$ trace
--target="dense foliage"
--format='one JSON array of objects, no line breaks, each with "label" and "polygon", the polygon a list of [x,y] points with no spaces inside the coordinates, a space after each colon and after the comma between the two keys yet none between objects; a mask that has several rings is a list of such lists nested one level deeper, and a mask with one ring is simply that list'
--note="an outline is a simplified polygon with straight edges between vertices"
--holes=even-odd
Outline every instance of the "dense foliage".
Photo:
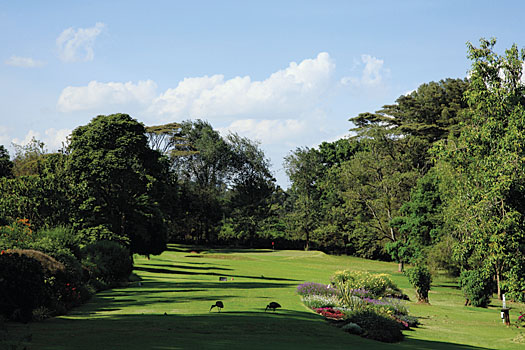
[{"label": "dense foliage", "polygon": [[[467,44],[472,66],[468,79],[449,79],[426,83],[375,112],[366,112],[350,118],[352,136],[310,148],[298,147],[285,158],[284,168],[291,182],[289,190],[277,187],[268,160],[259,143],[236,134],[222,135],[207,122],[199,120],[146,127],[125,113],[94,117],[89,124],[77,127],[61,150],[50,154],[42,142],[33,138],[27,145],[13,145],[15,152],[12,161],[5,147],[0,145],[0,249],[38,251],[65,266],[59,275],[43,273],[48,284],[46,306],[59,313],[77,299],[85,299],[91,292],[125,280],[132,270],[132,254],[160,254],[169,242],[181,242],[259,247],[317,249],[375,259],[395,260],[401,272],[406,264],[429,267],[430,271],[415,269],[406,271],[422,302],[428,299],[432,273],[444,272],[461,277],[461,286],[472,305],[485,306],[494,291],[516,301],[525,301],[525,133],[525,86],[523,79],[525,51],[513,46],[501,56],[494,51],[495,40],[480,40],[480,47]],[[334,307],[342,297],[349,304],[357,298],[404,297],[383,277],[345,271],[334,275],[333,288],[312,285],[304,291],[312,308]],[[2,313],[11,317],[17,306],[4,297]],[[15,261],[9,263],[22,271],[31,263]],[[17,285],[15,274],[3,271]],[[353,329],[366,328],[354,321]]]},{"label": "dense foliage", "polygon": [[23,255],[2,251],[0,255],[0,286],[0,315],[20,321],[27,322],[31,320],[32,316],[32,310],[36,307],[46,303],[46,288],[43,269],[39,262],[33,259]]},{"label": "dense foliage", "polygon": [[464,270],[460,276],[460,286],[466,298],[466,305],[471,305],[477,307],[487,307],[490,301],[493,291],[493,283],[488,275],[479,269]]},{"label": "dense foliage", "polygon": [[432,278],[429,270],[424,266],[416,266],[406,270],[405,273],[409,281],[415,289],[417,298],[419,302],[429,303],[428,294],[431,288]]},{"label": "dense foliage", "polygon": [[297,292],[301,297],[303,303],[317,313],[328,319],[333,321],[345,331],[368,338],[385,342],[397,342],[403,339],[402,329],[406,329],[417,326],[417,319],[408,316],[408,311],[404,303],[401,299],[392,296],[401,290],[384,274],[373,274],[357,271],[345,270],[334,273],[331,285],[326,285],[309,282],[297,286]]}]

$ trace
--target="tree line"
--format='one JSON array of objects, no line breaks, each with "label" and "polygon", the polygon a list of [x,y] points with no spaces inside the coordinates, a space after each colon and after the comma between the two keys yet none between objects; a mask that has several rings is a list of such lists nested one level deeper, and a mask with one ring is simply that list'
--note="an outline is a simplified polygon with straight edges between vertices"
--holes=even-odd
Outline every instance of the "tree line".
[{"label": "tree line", "polygon": [[270,170],[270,163],[258,143],[235,134],[221,135],[206,121],[198,120],[154,126],[145,126],[125,113],[99,117],[74,130],[64,148],[56,153],[48,153],[41,141],[35,140],[25,146],[16,146],[12,162],[4,146],[0,146],[0,225],[7,225],[21,218],[28,220],[35,229],[63,226],[72,227],[82,245],[109,239],[127,247],[131,253],[158,254],[171,242],[267,247],[317,249],[375,259],[393,260],[403,264],[423,265],[468,279],[474,277],[517,300],[524,300],[525,282],[525,175],[524,122],[525,93],[522,79],[524,52],[513,46],[501,56],[494,51],[495,40],[481,39],[479,47],[467,44],[472,66],[468,79],[448,79],[426,83],[375,112],[366,112],[350,118],[353,136],[322,144],[315,148],[296,148],[285,159],[283,164],[292,185],[285,191],[277,185]]}]

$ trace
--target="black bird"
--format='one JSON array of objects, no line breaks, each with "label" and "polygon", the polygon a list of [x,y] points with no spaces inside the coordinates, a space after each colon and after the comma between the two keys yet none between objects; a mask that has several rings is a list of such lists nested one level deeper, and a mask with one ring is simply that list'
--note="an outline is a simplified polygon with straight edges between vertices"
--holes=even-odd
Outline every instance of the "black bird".
[{"label": "black bird", "polygon": [[274,313],[276,309],[276,308],[280,308],[282,306],[276,302],[270,302],[266,307],[265,312],[269,309],[273,309]]},{"label": "black bird", "polygon": [[217,307],[219,312],[220,312],[220,311],[224,306],[223,302],[222,301],[218,301],[213,305],[211,306],[210,311],[211,313],[211,310],[215,307]]}]

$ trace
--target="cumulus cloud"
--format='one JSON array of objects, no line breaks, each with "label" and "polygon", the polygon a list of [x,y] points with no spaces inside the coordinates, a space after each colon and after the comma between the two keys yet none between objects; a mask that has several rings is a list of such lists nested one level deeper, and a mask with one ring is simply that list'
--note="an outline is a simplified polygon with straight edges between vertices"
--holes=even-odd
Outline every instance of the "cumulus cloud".
[{"label": "cumulus cloud", "polygon": [[29,130],[23,139],[15,138],[12,139],[12,143],[13,143],[17,145],[26,145],[34,138],[38,140],[42,141],[40,138],[40,133],[37,131],[33,130]]},{"label": "cumulus cloud", "polygon": [[318,101],[330,86],[330,78],[335,69],[335,65],[329,55],[330,54],[322,52],[314,59],[306,59],[299,63],[293,62],[286,68],[270,75],[267,79],[260,81],[253,81],[249,76],[237,77],[226,80],[223,75],[217,75],[183,79],[175,88],[169,89],[157,98],[151,108],[153,112],[173,118],[211,118],[223,116],[231,116],[275,113],[280,114],[307,109]]},{"label": "cumulus cloud", "polygon": [[44,131],[43,136],[40,132],[33,130],[29,130],[26,134],[23,139],[15,138],[9,141],[15,144],[23,146],[29,144],[33,138],[39,141],[44,142],[46,149],[51,152],[54,152],[60,149],[66,141],[68,136],[71,134],[72,130],[68,129],[61,129],[49,128]]},{"label": "cumulus cloud", "polygon": [[306,59],[298,63],[292,62],[286,67],[271,74],[264,80],[254,80],[249,76],[237,76],[227,80],[224,75],[216,75],[185,78],[174,87],[157,94],[157,84],[151,80],[125,83],[91,81],[85,86],[69,86],[64,88],[57,101],[57,110],[67,113],[82,111],[106,112],[110,108],[141,114],[141,118],[155,123],[199,118],[209,120],[214,126],[222,126],[222,132],[231,131],[270,144],[276,144],[280,141],[294,142],[307,135],[324,133],[322,123],[314,123],[320,126],[314,131],[308,127],[309,123],[319,120],[319,105],[336,84],[333,75],[335,71],[335,64],[328,53],[321,52],[314,58]]},{"label": "cumulus cloud", "polygon": [[24,68],[34,68],[43,66],[45,63],[41,61],[35,60],[31,58],[26,57],[14,56],[14,55],[7,59],[4,63],[7,65]]},{"label": "cumulus cloud", "polygon": [[390,72],[382,66],[384,66],[384,61],[370,55],[364,54],[361,57],[361,62],[360,66],[364,65],[360,78],[352,77],[343,77],[340,82],[344,85],[350,85],[358,87],[375,87],[380,85],[383,83],[384,75]]},{"label": "cumulus cloud", "polygon": [[285,139],[295,139],[304,133],[308,128],[308,124],[306,120],[287,119],[285,120],[272,120],[266,119],[262,120],[250,119],[244,119],[240,120],[236,120],[226,127],[217,129],[223,134],[226,134],[230,132],[239,134],[254,140],[258,140],[264,144],[274,144]]},{"label": "cumulus cloud", "polygon": [[62,148],[70,134],[71,134],[72,130],[68,129],[57,129],[51,128],[44,131],[45,136],[42,141],[46,144],[49,150],[54,151]]},{"label": "cumulus cloud", "polygon": [[96,38],[102,31],[106,24],[98,22],[94,27],[86,28],[80,28],[76,30],[71,27],[64,30],[56,40],[56,44],[58,49],[60,59],[65,62],[88,61],[93,60],[94,56],[93,46]]},{"label": "cumulus cloud", "polygon": [[123,83],[90,81],[87,86],[69,86],[64,88],[58,99],[57,110],[64,112],[70,112],[101,109],[110,106],[117,106],[128,110],[131,105],[140,107],[144,115],[160,117],[164,120],[180,120],[193,118],[228,121],[243,115],[244,118],[285,119],[314,108],[333,84],[331,76],[335,70],[335,65],[328,53],[321,53],[312,59],[306,59],[299,63],[292,62],[286,68],[273,73],[268,78],[259,81],[253,80],[248,76],[227,79],[222,75],[218,75],[185,78],[176,85],[160,94],[156,93],[157,85],[152,80]]},{"label": "cumulus cloud", "polygon": [[140,81],[136,84],[129,82],[124,83],[114,82],[103,83],[95,81],[89,82],[87,86],[74,87],[70,86],[65,88],[59,97],[57,104],[58,111],[69,112],[98,109],[110,106],[123,106],[139,104],[145,106],[151,104],[155,98],[157,85],[151,80],[146,81]]}]

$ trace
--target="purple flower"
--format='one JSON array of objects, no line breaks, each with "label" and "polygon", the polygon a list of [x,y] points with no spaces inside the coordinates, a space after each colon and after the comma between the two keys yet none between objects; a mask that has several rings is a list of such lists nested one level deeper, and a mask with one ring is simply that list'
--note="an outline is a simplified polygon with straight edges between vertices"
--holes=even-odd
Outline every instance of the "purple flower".
[{"label": "purple flower", "polygon": [[365,298],[368,294],[369,296],[369,291],[366,291],[368,290],[361,288],[357,288],[359,289],[353,289],[350,291],[352,296],[353,295],[361,298]]},{"label": "purple flower", "polygon": [[363,302],[364,301],[367,303],[375,305],[384,305],[388,304],[384,301],[370,298],[366,297],[368,298],[363,298]]},{"label": "purple flower", "polygon": [[328,285],[318,283],[310,282],[305,283],[301,284],[297,287],[297,293],[304,296],[307,295],[314,295],[331,296],[339,294],[336,289]]}]

